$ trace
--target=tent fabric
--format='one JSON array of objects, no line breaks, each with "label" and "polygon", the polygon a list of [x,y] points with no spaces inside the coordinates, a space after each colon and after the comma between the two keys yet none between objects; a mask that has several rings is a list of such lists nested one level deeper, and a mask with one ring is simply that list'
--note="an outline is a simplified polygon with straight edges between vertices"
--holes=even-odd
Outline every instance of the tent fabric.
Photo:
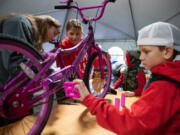
[{"label": "tent fabric", "polygon": [[[116,0],[116,2],[108,4],[106,8],[102,19],[96,23],[96,32],[95,36],[99,39],[111,39],[136,40],[137,36],[137,31],[146,25],[159,21],[164,21],[169,22],[175,25],[180,28],[180,0],[174,0],[172,1],[168,0]],[[0,0],[1,2],[0,8],[1,8],[0,16],[13,12],[23,13],[42,14],[47,14],[51,15],[59,20],[61,24],[65,24],[66,19],[76,18],[76,10],[71,10],[67,12],[65,10],[55,10],[53,6],[59,4],[59,0],[50,0],[52,1],[46,0],[41,1],[39,0],[33,0],[29,1],[25,0],[18,0],[18,5],[16,1],[9,0],[3,1],[5,0]],[[85,6],[90,6],[98,4],[101,4],[103,0],[74,0],[80,7]],[[96,15],[96,11],[88,11],[84,13],[88,16],[92,15]],[[88,30],[84,29],[86,33],[86,31]]]}]

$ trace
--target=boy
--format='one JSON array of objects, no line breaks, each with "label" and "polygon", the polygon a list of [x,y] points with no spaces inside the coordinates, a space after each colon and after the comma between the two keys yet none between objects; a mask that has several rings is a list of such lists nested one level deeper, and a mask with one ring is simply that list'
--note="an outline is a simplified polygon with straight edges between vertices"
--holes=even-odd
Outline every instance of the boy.
[{"label": "boy", "polygon": [[[141,52],[140,59],[143,63],[144,67],[152,72],[152,77],[146,87],[143,91],[142,96],[135,102],[131,106],[131,110],[124,108],[120,111],[114,106],[106,103],[105,99],[99,98],[98,99],[90,95],[82,80],[74,80],[75,84],[76,82],[75,88],[78,89],[81,95],[80,99],[84,105],[88,107],[92,115],[96,115],[97,122],[103,127],[120,135],[179,135],[180,133],[180,68],[180,60],[172,61],[176,56],[180,54],[180,30],[172,24],[161,22],[157,22],[145,27],[139,31],[139,34],[137,43]],[[157,76],[164,75],[162,76],[158,79],[153,75]]]},{"label": "boy", "polygon": [[[59,44],[60,48],[66,49],[71,48],[77,45],[82,39],[83,30],[82,23],[81,24],[80,20],[75,19],[71,19],[67,22],[66,27],[66,38]],[[65,66],[72,65],[73,62],[78,54],[80,50],[80,49],[78,50],[77,51],[70,54],[66,55],[63,56],[64,64]],[[84,70],[83,63],[82,61],[80,69],[81,71]],[[56,61],[57,65],[57,67],[61,66],[59,64],[58,58]]]},{"label": "boy", "polygon": [[[82,40],[83,32],[83,27],[81,21],[77,19],[69,19],[66,25],[66,38],[62,40],[62,41],[59,45],[60,48],[65,49],[71,48],[75,46]],[[81,49],[78,50],[69,54],[63,55],[63,58],[64,66],[72,65],[72,64],[76,58]],[[65,95],[64,90],[59,90],[61,91],[56,92],[57,101],[60,105],[62,102],[62,100],[66,99]],[[80,71],[80,72],[82,76],[83,77],[85,66],[87,62],[87,58],[85,57],[81,62],[79,67]],[[56,62],[57,67],[60,67],[60,62],[58,58],[57,57]]]}]

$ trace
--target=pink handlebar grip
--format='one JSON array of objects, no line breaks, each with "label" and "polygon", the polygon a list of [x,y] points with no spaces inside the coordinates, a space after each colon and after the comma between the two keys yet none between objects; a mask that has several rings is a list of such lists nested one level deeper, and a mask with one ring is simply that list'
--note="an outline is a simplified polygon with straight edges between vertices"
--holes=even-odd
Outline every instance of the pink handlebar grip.
[{"label": "pink handlebar grip", "polygon": [[122,93],[121,96],[121,106],[124,107],[125,107],[125,93]]},{"label": "pink handlebar grip", "polygon": [[67,1],[59,1],[59,3],[65,4],[69,2],[69,0],[65,0]]},{"label": "pink handlebar grip", "polygon": [[74,82],[64,82],[65,90],[65,96],[68,97],[72,97],[79,98],[80,96],[80,95],[79,91],[74,88],[74,84],[75,86]]}]

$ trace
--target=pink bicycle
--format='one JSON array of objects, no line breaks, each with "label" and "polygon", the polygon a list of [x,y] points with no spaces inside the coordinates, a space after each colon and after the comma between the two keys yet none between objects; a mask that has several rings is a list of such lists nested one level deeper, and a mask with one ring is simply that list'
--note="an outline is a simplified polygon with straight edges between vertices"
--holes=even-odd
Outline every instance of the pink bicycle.
[{"label": "pink bicycle", "polygon": [[[111,65],[109,60],[106,56],[106,53],[102,52],[99,46],[95,43],[93,27],[90,22],[98,20],[102,17],[107,3],[111,2],[115,2],[115,0],[106,0],[100,5],[85,7],[80,8],[71,4],[72,0],[68,1],[66,6],[62,5],[55,6],[55,9],[66,9],[73,8],[77,9],[81,17],[85,23],[89,25],[89,30],[88,34],[84,37],[82,41],[74,47],[69,49],[62,49],[58,47],[58,42],[54,42],[55,48],[47,53],[41,54],[29,44],[23,41],[11,36],[7,35],[0,35],[0,56],[2,51],[8,51],[12,53],[12,56],[7,61],[12,63],[15,61],[17,62],[9,69],[14,69],[16,71],[13,75],[13,78],[6,83],[0,87],[0,112],[1,120],[15,121],[21,119],[21,125],[17,130],[22,130],[22,134],[35,135],[39,135],[42,131],[48,120],[51,110],[52,110],[53,98],[54,93],[64,88],[64,82],[71,81],[76,78],[81,78],[81,75],[79,73],[79,65],[85,54],[88,54],[88,61],[85,70],[84,77],[84,81],[90,92],[96,97],[103,97],[105,96],[110,85],[111,79]],[[62,56],[71,53],[81,48],[82,48],[72,65],[64,67]],[[87,18],[82,14],[82,10],[92,9],[93,8],[101,8],[101,12],[99,16],[91,18]],[[0,134],[15,134],[12,127],[8,127],[6,130],[7,125],[1,125],[0,130]],[[50,68],[57,58],[57,55],[61,67],[59,71],[51,71]],[[30,114],[33,108],[33,114],[30,118],[23,121],[26,116]]]}]

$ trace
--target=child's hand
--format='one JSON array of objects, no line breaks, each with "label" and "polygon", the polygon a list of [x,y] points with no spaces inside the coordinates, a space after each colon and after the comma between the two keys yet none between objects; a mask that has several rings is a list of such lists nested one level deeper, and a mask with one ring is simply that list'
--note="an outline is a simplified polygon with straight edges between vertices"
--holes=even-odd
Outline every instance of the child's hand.
[{"label": "child's hand", "polygon": [[131,91],[126,91],[125,93],[126,97],[131,97],[135,96],[135,93]]},{"label": "child's hand", "polygon": [[83,81],[84,80],[76,79],[72,81],[75,83],[74,88],[78,90],[80,94],[80,98],[76,98],[78,99],[76,100],[83,101],[85,97],[89,94],[89,92]]},{"label": "child's hand", "polygon": [[115,90],[115,89],[112,85],[111,89]]}]

